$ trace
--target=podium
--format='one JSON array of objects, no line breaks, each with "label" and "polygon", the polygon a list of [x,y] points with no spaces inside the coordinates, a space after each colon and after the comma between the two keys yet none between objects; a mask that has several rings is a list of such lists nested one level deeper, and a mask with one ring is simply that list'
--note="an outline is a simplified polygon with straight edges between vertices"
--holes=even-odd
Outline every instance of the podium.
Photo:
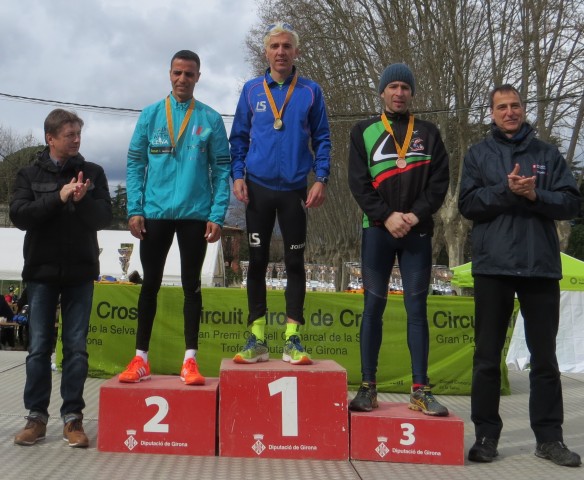
[{"label": "podium", "polygon": [[151,380],[134,384],[121,384],[116,376],[104,383],[100,390],[98,433],[98,450],[112,452],[170,454],[212,456],[216,454],[216,421],[218,378],[207,378],[205,386],[188,386],[183,384],[178,376],[153,375]]},{"label": "podium", "polygon": [[294,365],[278,360],[245,365],[235,363],[230,359],[222,359],[219,378],[208,378],[205,386],[185,386],[177,376],[153,375],[152,380],[135,384],[120,384],[117,376],[105,382],[100,389],[98,433],[98,450],[112,452],[263,458],[337,460],[363,460],[387,462],[452,465],[464,465],[464,421],[457,416],[433,417],[409,409],[407,403],[379,402],[379,407],[371,412],[348,412],[347,371],[333,360],[318,360],[312,365]]},{"label": "podium", "polygon": [[347,378],[346,370],[333,360],[318,360],[312,365],[294,365],[278,360],[245,365],[237,364],[230,359],[223,359],[220,369],[219,431],[219,456],[300,459],[349,460]]},{"label": "podium", "polygon": [[409,409],[407,403],[399,403],[379,402],[379,408],[369,412],[350,412],[351,432],[351,459],[407,463],[439,464],[444,465],[464,465],[464,421],[451,413],[448,417],[432,417]]}]

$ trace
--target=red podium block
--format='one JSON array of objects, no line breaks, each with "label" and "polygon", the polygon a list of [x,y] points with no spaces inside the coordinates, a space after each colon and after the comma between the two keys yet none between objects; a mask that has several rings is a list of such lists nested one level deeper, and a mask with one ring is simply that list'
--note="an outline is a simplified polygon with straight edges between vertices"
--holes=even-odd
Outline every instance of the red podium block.
[{"label": "red podium block", "polygon": [[100,389],[98,428],[98,450],[113,452],[169,454],[214,456],[216,452],[216,421],[218,378],[207,378],[205,386],[185,386],[178,376],[153,375],[151,380],[135,384],[125,384],[119,383],[117,376],[105,382]]},{"label": "red podium block", "polygon": [[454,465],[464,465],[464,423],[462,419],[451,414],[447,417],[432,417],[419,412],[410,410],[407,403],[399,403],[379,402],[379,408],[367,413],[363,412],[350,412],[351,432],[350,441],[351,459],[391,462]]},{"label": "red podium block", "polygon": [[348,460],[348,434],[347,379],[346,370],[332,360],[319,360],[308,366],[295,366],[279,360],[247,365],[236,364],[230,359],[223,359],[220,371],[219,434],[219,452],[221,456],[301,459]]}]

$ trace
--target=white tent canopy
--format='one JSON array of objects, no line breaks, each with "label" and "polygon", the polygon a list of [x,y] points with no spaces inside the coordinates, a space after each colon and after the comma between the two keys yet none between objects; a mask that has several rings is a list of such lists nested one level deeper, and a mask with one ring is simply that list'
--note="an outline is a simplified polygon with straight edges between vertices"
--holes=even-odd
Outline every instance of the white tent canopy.
[{"label": "white tent canopy", "polygon": [[[560,282],[560,320],[558,332],[556,339],[556,352],[560,371],[573,373],[584,372],[584,262],[563,253],[561,257],[563,278]],[[530,356],[526,343],[524,328],[524,319],[519,311],[507,355],[506,362],[509,369],[524,369],[529,368]]]},{"label": "white tent canopy", "polygon": [[[584,291],[561,291],[560,304],[560,320],[558,332],[556,339],[556,352],[560,371],[568,373],[584,372]],[[521,370],[529,368],[530,356],[525,339],[524,320],[519,311],[506,359],[507,366],[511,370]]]},{"label": "white tent canopy", "polygon": [[[132,243],[134,247],[127,273],[137,270],[142,275],[142,270],[139,255],[139,241],[127,231],[119,231],[105,230],[98,232],[99,245],[103,249],[100,258],[101,275],[106,275],[118,278],[122,275],[118,251],[121,243]],[[25,232],[15,228],[0,228],[0,236],[2,248],[0,250],[0,280],[20,280],[24,261],[22,251]],[[219,241],[208,245],[201,276],[202,286],[224,286],[224,262],[221,241]],[[180,285],[180,256],[176,237],[167,256],[163,278],[163,285]]]}]

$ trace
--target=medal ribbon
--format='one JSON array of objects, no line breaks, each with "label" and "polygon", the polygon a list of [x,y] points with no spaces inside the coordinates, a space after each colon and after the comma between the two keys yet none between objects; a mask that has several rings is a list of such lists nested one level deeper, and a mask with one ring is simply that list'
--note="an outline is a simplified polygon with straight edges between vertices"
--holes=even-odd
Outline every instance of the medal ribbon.
[{"label": "medal ribbon", "polygon": [[272,112],[274,116],[275,120],[281,119],[285,107],[289,101],[295,88],[297,81],[298,76],[297,71],[292,80],[287,93],[283,104],[279,111],[277,108],[275,102],[270,90],[267,82],[265,77],[263,83],[264,90],[268,99]]},{"label": "medal ribbon", "polygon": [[398,157],[398,159],[402,158],[405,159],[413,133],[414,120],[414,116],[410,114],[408,124],[406,135],[403,145],[401,146],[398,144],[394,133],[385,113],[384,111],[381,115],[381,119],[387,132],[392,136]]},{"label": "medal ribbon", "polygon": [[170,95],[165,99],[166,114],[167,124],[172,147],[174,152],[176,145],[180,139],[186,128],[188,124],[192,114],[194,108],[195,102],[194,98],[191,99],[187,112],[180,127],[178,135],[175,142],[174,135],[173,121],[172,119],[171,106]]}]

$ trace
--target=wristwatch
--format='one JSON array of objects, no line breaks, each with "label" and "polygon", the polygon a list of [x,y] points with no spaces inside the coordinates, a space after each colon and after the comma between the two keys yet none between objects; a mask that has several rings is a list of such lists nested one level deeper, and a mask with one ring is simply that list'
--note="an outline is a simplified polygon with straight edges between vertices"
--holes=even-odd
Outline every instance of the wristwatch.
[{"label": "wristwatch", "polygon": [[326,185],[328,182],[329,178],[325,176],[317,176],[315,180],[317,182],[318,182],[322,183]]}]

